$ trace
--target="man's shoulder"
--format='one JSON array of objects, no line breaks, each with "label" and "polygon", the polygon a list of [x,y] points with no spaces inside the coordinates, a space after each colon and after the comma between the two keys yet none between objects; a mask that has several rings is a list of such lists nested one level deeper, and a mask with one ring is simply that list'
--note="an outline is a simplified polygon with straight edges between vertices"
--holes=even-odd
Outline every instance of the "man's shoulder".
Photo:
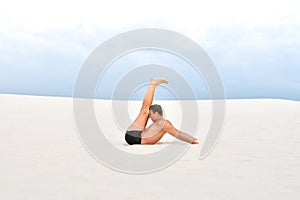
[{"label": "man's shoulder", "polygon": [[160,119],[153,123],[154,124],[155,124],[162,127],[166,125],[166,124],[170,124],[171,123],[167,120],[163,118]]},{"label": "man's shoulder", "polygon": [[168,120],[164,119],[163,122],[165,127],[171,127],[172,125],[172,123]]}]

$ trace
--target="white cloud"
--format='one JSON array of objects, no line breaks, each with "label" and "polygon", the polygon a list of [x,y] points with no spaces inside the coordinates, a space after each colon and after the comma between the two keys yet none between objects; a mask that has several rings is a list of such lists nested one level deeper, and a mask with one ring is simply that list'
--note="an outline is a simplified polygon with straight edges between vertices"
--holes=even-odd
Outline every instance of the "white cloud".
[{"label": "white cloud", "polygon": [[261,1],[257,0],[247,1],[239,1],[235,0],[219,1],[215,0],[207,1],[188,0],[182,1],[162,1],[158,0],[146,1],[137,0],[121,1],[114,0],[108,1],[87,0],[83,1],[56,0],[48,1],[29,0],[25,1],[19,0],[11,0],[1,4],[0,11],[0,21],[2,32],[6,29],[23,28],[29,31],[35,32],[48,30],[54,28],[73,28],[80,25],[88,30],[96,26],[108,29],[121,29],[128,26],[137,25],[141,25],[145,22],[157,22],[162,21],[163,24],[168,24],[177,29],[183,31],[189,31],[192,35],[196,34],[205,34],[205,31],[212,26],[228,24],[239,24],[251,26],[261,25],[265,24],[296,23],[300,23],[299,4],[297,1]]},{"label": "white cloud", "polygon": [[[29,0],[25,1],[19,0],[13,0],[2,3],[0,10],[0,49],[2,56],[7,55],[11,52],[14,57],[24,53],[34,54],[43,51],[50,51],[65,54],[69,56],[86,56],[94,48],[105,40],[124,31],[138,28],[149,27],[167,28],[184,34],[198,42],[208,50],[214,49],[223,51],[223,58],[227,57],[227,62],[239,63],[238,55],[228,49],[234,47],[235,52],[247,47],[259,49],[266,52],[276,46],[294,43],[298,41],[295,31],[300,23],[299,1],[284,1],[268,0],[264,1],[254,0],[249,1],[228,0],[194,1],[190,0],[182,1],[162,1],[158,0],[148,1],[135,0],[125,1],[102,1],[92,0],[80,1],[58,0],[47,1]],[[280,30],[281,26],[287,30]],[[272,31],[277,32],[272,35]],[[23,52],[24,48],[28,52]]]}]

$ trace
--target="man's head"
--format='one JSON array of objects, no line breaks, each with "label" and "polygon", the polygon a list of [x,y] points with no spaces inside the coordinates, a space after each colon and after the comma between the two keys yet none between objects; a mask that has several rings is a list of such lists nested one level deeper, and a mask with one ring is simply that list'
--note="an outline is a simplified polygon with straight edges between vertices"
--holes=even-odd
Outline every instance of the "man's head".
[{"label": "man's head", "polygon": [[161,119],[161,118],[163,115],[162,107],[160,105],[154,104],[155,105],[151,105],[149,109],[149,116],[153,122],[157,121],[157,120]]}]

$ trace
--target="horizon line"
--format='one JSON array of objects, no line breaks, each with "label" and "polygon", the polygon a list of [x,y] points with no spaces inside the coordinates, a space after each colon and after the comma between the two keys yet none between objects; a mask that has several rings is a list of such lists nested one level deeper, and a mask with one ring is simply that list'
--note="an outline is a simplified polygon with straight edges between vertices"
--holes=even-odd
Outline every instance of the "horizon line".
[{"label": "horizon line", "polygon": [[[237,97],[233,98],[215,99],[208,98],[196,99],[155,99],[153,100],[160,101],[190,101],[194,100],[198,101],[205,100],[256,100],[254,99],[261,100],[265,99],[268,100],[287,100],[291,101],[300,102],[300,100],[296,99],[285,98],[265,97],[252,97],[244,98],[240,97]],[[61,98],[73,98],[90,99],[88,98],[82,97],[78,97],[63,95],[44,95],[20,93],[4,93],[0,92],[0,95],[7,95],[26,96],[42,97]],[[128,101],[142,101],[142,99],[131,99],[133,100],[119,99],[101,98],[94,98],[94,100],[103,100]]]}]

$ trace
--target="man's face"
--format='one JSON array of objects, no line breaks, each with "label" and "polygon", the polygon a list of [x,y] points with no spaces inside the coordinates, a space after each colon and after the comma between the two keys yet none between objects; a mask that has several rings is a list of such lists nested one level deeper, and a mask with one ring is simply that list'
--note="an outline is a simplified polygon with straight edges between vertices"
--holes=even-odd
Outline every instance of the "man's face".
[{"label": "man's face", "polygon": [[153,122],[158,121],[156,120],[160,117],[159,113],[155,112],[155,114],[151,109],[149,112],[149,119],[150,117]]}]

